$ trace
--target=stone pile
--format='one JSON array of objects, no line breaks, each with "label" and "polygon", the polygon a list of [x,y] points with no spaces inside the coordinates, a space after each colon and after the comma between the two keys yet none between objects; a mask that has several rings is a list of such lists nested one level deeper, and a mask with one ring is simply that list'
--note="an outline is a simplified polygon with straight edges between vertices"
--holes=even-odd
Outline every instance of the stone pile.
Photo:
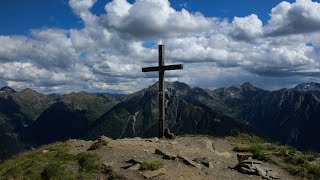
[{"label": "stone pile", "polygon": [[269,168],[262,166],[262,161],[257,161],[259,160],[252,159],[252,154],[237,154],[238,161],[239,161],[237,165],[236,165],[234,169],[235,169],[239,172],[250,175],[258,175],[262,177],[264,179],[272,180],[276,179],[280,179],[280,178],[277,173],[274,172]]}]

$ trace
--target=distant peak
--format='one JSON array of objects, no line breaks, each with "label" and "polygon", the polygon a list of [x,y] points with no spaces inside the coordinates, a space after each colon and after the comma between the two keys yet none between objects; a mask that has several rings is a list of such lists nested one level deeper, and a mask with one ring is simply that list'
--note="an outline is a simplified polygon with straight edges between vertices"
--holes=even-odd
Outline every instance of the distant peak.
[{"label": "distant peak", "polygon": [[241,84],[235,84],[235,85],[228,88],[228,89],[235,90],[251,90],[255,91],[259,89],[260,88],[258,88],[254,86],[250,83],[248,82],[246,82],[240,85]]},{"label": "distant peak", "polygon": [[32,95],[38,94],[42,94],[38,92],[37,91],[30,88],[25,88],[27,89],[24,89],[18,93],[27,94],[34,94]]},{"label": "distant peak", "polygon": [[191,87],[185,83],[177,81],[170,83],[169,81],[168,84],[169,84],[168,87],[171,85],[176,89],[182,90],[183,89],[188,89]]},{"label": "distant peak", "polygon": [[[168,88],[179,90],[188,89],[191,87],[185,83],[177,81],[173,82],[169,82],[165,81],[164,83],[164,87],[167,88]],[[156,82],[155,84],[150,87],[154,88],[159,85],[157,84],[160,82]]]},{"label": "distant peak", "polygon": [[34,92],[36,91],[30,88],[25,88],[27,89],[24,89],[20,92]]},{"label": "distant peak", "polygon": [[1,92],[14,93],[16,92],[14,89],[8,86],[5,86],[1,88],[0,91]]},{"label": "distant peak", "polygon": [[242,84],[241,87],[241,88],[248,89],[258,89],[249,82],[246,82]]},{"label": "distant peak", "polygon": [[64,98],[77,97],[83,96],[90,95],[90,94],[84,91],[80,91],[78,92],[72,92],[68,94],[65,96],[64,97]]},{"label": "distant peak", "polygon": [[250,82],[246,82],[241,85],[241,86],[245,86],[254,87]]},{"label": "distant peak", "polygon": [[310,83],[305,83],[299,84],[293,88],[294,90],[306,92],[307,91],[320,91],[320,84],[318,83],[312,82],[308,82]]}]

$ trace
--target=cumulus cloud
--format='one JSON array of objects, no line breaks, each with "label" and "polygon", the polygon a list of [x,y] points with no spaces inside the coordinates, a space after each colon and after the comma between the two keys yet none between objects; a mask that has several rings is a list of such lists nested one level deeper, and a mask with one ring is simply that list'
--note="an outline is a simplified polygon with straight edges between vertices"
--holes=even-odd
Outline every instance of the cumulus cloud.
[{"label": "cumulus cloud", "polygon": [[58,84],[66,84],[71,82],[72,81],[69,77],[68,79],[65,74],[58,72],[48,71],[47,69],[39,68],[30,63],[12,62],[8,62],[10,63],[3,63],[1,67],[0,68],[0,75],[1,79],[6,79],[11,81],[24,82],[29,82],[31,81],[38,85],[41,84],[51,85]]},{"label": "cumulus cloud", "polygon": [[198,13],[191,14],[191,13],[184,9],[177,11],[170,6],[170,2],[166,0],[138,0],[133,4],[128,3],[126,0],[114,0],[106,5],[105,9],[107,13],[102,20],[106,28],[110,28],[133,37],[145,39],[148,38],[163,38],[182,35],[184,36],[188,33],[197,33],[209,30],[213,25],[212,20],[203,16],[202,14]]},{"label": "cumulus cloud", "polygon": [[0,61],[12,61],[10,62],[19,61],[31,61],[36,64],[43,67],[62,68],[67,68],[71,66],[77,58],[77,55],[72,47],[71,41],[67,36],[67,32],[62,30],[47,29],[49,30],[33,30],[32,33],[33,38],[28,38],[24,36],[0,36],[0,42],[2,45],[0,48]]},{"label": "cumulus cloud", "polygon": [[281,3],[272,9],[270,14],[271,18],[265,30],[267,35],[271,36],[275,36],[293,34],[308,33],[318,31],[320,30],[320,3],[309,0],[298,0],[291,4],[285,1]]},{"label": "cumulus cloud", "polygon": [[157,65],[158,52],[156,43],[162,41],[165,45],[166,64],[177,63],[183,63],[185,68],[181,71],[166,71],[166,78],[172,81],[176,80],[183,81],[191,85],[211,88],[230,85],[246,81],[250,81],[265,88],[275,88],[284,85],[288,87],[292,84],[310,80],[315,81],[320,81],[320,37],[317,32],[318,28],[318,4],[309,0],[299,0],[294,3],[282,2],[271,10],[271,20],[264,26],[257,15],[253,14],[243,17],[234,17],[231,21],[217,17],[206,17],[200,13],[192,13],[185,9],[178,11],[171,7],[168,0],[138,0],[131,4],[125,0],[114,0],[106,4],[105,13],[98,16],[90,12],[96,0],[70,0],[69,4],[73,11],[84,23],[84,27],[80,29],[33,29],[29,36],[0,36],[0,84],[21,88],[30,87],[43,92],[66,92],[83,90],[93,92],[116,92],[125,93],[137,91],[157,81],[158,73],[141,73],[141,67]]},{"label": "cumulus cloud", "polygon": [[90,12],[90,10],[96,1],[97,0],[69,0],[69,4],[74,12],[83,20],[86,26],[94,25],[96,23],[97,17]]},{"label": "cumulus cloud", "polygon": [[231,34],[232,36],[233,37],[240,40],[249,41],[262,36],[263,34],[262,28],[263,24],[261,20],[259,19],[257,15],[253,14],[250,14],[252,15],[243,18],[235,17],[233,20],[234,29]]}]

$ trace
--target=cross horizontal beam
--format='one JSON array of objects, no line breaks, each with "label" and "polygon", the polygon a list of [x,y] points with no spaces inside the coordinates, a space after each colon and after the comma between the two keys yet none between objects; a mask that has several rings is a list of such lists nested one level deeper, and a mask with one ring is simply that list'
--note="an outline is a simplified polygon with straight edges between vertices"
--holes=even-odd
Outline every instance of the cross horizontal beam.
[{"label": "cross horizontal beam", "polygon": [[183,65],[182,64],[178,64],[176,65],[170,65],[162,66],[148,67],[142,68],[142,72],[148,72],[155,71],[159,71],[172,70],[183,69]]}]

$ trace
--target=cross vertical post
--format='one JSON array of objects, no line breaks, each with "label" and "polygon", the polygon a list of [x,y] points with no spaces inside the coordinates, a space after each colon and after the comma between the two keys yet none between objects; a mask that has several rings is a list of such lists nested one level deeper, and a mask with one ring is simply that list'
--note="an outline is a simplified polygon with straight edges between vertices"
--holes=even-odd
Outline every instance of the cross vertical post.
[{"label": "cross vertical post", "polygon": [[[163,137],[164,135],[164,125],[165,113],[164,98],[165,94],[164,89],[164,70],[163,70],[160,68],[159,71],[159,117],[158,121],[159,125],[159,137]],[[164,67],[164,45],[159,45],[159,67]]]},{"label": "cross vertical post", "polygon": [[164,130],[165,112],[165,103],[164,99],[165,95],[164,86],[164,72],[167,70],[174,70],[183,69],[183,65],[182,64],[170,65],[165,66],[164,59],[164,45],[160,45],[158,46],[159,50],[159,66],[153,67],[148,67],[142,68],[142,72],[146,72],[159,71],[159,95],[159,117],[158,121],[159,125],[159,133],[158,137],[161,138],[163,138],[164,134]]}]

